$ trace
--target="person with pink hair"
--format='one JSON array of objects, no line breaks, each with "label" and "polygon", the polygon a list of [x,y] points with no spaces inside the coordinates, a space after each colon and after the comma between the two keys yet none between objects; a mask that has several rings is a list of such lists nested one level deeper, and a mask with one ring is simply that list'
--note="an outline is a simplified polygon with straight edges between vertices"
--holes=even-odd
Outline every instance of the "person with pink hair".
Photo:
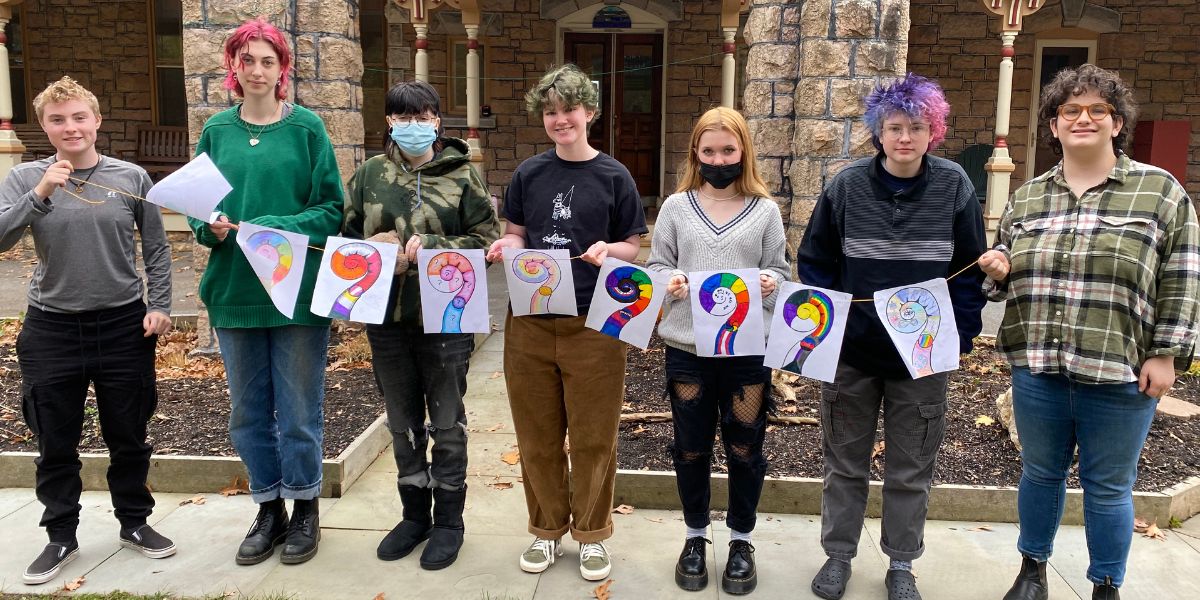
[{"label": "person with pink hair", "polygon": [[[947,277],[952,306],[925,305],[930,312],[953,310],[958,332],[960,353],[967,353],[982,327],[980,313],[986,302],[981,288],[982,272],[970,268],[985,246],[981,206],[963,169],[953,162],[928,154],[944,139],[949,106],[936,82],[910,73],[889,84],[877,86],[865,99],[865,120],[879,154],[847,165],[829,181],[817,202],[797,254],[798,275],[805,284],[851,293],[855,298],[871,299],[876,291]],[[911,563],[924,552],[923,533],[935,461],[944,434],[948,372],[933,373],[913,379],[870,302],[855,302],[850,309],[841,357],[833,383],[823,384],[821,408],[824,466],[821,543],[828,559],[811,583],[813,592],[824,599],[837,600],[844,594],[863,526],[878,413],[883,410],[886,459],[883,490],[882,551],[892,559],[885,579],[889,600],[920,600]]]},{"label": "person with pink hair", "polygon": [[[231,397],[230,438],[248,470],[250,492],[260,511],[235,556],[239,565],[257,564],[272,556],[276,545],[282,545],[281,562],[289,564],[306,562],[316,554],[319,537],[318,498],[322,487],[323,393],[330,319],[312,314],[310,303],[321,254],[305,247],[293,248],[294,253],[309,252],[292,318],[279,313],[234,239],[239,223],[246,222],[309,236],[311,246],[322,246],[327,236],[337,234],[342,221],[344,192],[332,145],[320,118],[307,109],[286,101],[292,55],[281,31],[263,19],[248,21],[236,29],[224,45],[225,87],[243,100],[205,122],[197,147],[197,154],[206,152],[234,189],[219,204],[220,217],[212,224],[189,219],[198,242],[213,249],[199,291],[219,341]],[[290,522],[283,500],[294,500]]]}]

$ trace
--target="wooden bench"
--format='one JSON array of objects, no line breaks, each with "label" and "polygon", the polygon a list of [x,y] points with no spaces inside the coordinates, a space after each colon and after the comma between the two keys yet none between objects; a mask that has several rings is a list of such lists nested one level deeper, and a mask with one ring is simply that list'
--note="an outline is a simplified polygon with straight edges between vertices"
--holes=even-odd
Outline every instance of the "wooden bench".
[{"label": "wooden bench", "polygon": [[13,127],[25,148],[22,158],[22,162],[28,162],[42,159],[53,155],[57,152],[39,125],[35,124],[15,124]]},{"label": "wooden bench", "polygon": [[137,139],[137,150],[135,162],[145,170],[155,182],[180,168],[191,159],[188,143],[188,129],[183,127],[147,126],[138,128]]}]

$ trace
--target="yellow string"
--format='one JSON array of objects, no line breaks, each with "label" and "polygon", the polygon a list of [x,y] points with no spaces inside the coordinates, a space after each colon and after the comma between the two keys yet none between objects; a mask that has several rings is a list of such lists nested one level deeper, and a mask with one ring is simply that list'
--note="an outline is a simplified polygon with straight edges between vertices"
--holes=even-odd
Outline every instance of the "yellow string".
[{"label": "yellow string", "polygon": [[[69,181],[75,182],[80,186],[88,185],[95,186],[107,191],[115,192],[140,201],[145,201],[145,198],[117,189],[113,188],[94,182],[83,180],[73,177],[68,177]],[[66,191],[73,196],[74,196],[92,204],[102,204],[103,201],[99,202],[89,201],[78,196],[68,190],[64,186],[64,191]]]},{"label": "yellow string", "polygon": [[[949,281],[960,275],[978,263],[978,259],[972,262],[955,273],[946,278],[947,281]],[[868,298],[866,299],[852,299],[851,302],[874,302],[874,298]]]}]

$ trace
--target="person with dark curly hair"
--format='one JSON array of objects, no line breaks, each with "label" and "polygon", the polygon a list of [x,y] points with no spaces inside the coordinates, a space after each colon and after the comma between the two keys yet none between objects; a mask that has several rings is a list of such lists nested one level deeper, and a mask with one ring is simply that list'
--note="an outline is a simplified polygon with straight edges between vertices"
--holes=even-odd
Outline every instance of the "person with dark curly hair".
[{"label": "person with dark curly hair", "polygon": [[1193,355],[1200,283],[1200,231],[1195,210],[1182,186],[1166,170],[1132,160],[1124,153],[1138,112],[1131,92],[1116,73],[1089,64],[1061,71],[1042,92],[1039,121],[1053,136],[1051,143],[1063,160],[1016,191],[1002,216],[995,247],[981,256],[979,263],[988,277],[984,286],[991,300],[1008,300],[997,343],[1012,366],[1014,414],[1022,446],[1022,474],[1018,494],[1020,573],[1004,600],[1045,600],[1048,596],[1046,565],[1064,508],[1066,480],[1077,450],[1090,562],[1086,577],[1094,583],[1093,599],[1116,599],[1124,579],[1134,520],[1132,494],[1139,458],[1160,396],[1173,385],[1176,369],[1186,369]]},{"label": "person with dark curly hair", "polygon": [[[879,154],[849,164],[830,180],[820,196],[797,253],[797,271],[802,283],[850,293],[857,298],[871,298],[875,291],[946,277],[959,338],[959,352],[966,354],[982,328],[980,313],[986,301],[980,287],[982,273],[970,268],[986,247],[981,206],[963,169],[954,162],[929,154],[945,137],[949,105],[940,86],[932,80],[912,74],[876,87],[866,98],[864,119]],[[811,583],[813,593],[828,600],[842,598],[851,575],[851,562],[858,550],[868,495],[870,465],[880,411],[884,417],[883,434],[887,449],[883,488],[881,551],[891,559],[885,579],[889,600],[921,600],[911,564],[925,552],[923,536],[934,466],[944,436],[949,373],[939,372],[913,379],[870,302],[854,302],[849,312],[843,347],[834,382],[823,384],[821,407],[824,468],[821,545],[828,558]]]}]

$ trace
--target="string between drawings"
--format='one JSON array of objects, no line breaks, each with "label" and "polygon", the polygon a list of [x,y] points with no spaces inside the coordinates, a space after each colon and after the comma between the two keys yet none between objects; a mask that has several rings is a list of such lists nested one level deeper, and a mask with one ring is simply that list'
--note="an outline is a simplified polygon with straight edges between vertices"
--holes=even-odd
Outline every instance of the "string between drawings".
[{"label": "string between drawings", "polygon": [[[967,271],[978,264],[978,259],[967,265],[955,273],[946,278],[947,281],[951,280]],[[860,298],[858,299],[852,299],[851,302],[875,302],[874,298],[866,298],[864,299]]]}]

